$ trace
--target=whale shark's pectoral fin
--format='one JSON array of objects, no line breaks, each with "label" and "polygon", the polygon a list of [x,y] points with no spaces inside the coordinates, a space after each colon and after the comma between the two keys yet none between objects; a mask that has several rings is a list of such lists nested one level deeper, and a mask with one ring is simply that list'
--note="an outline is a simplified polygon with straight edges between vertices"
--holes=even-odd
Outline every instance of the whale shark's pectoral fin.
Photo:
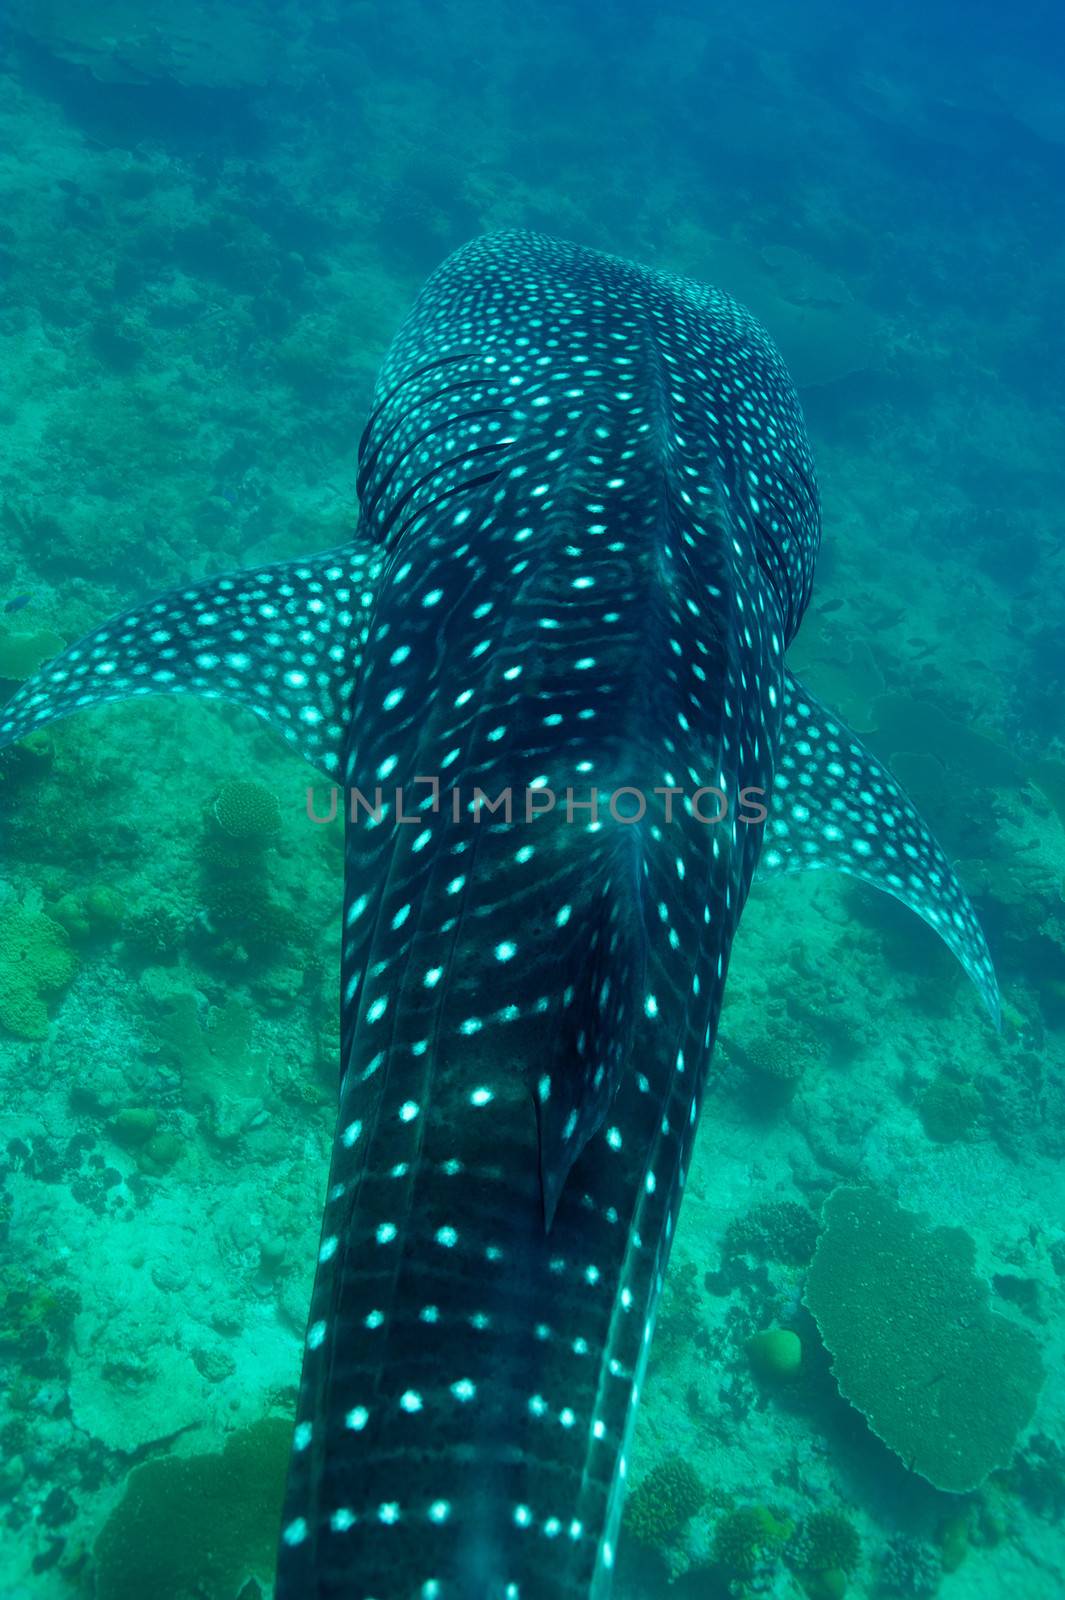
[{"label": "whale shark's pectoral fin", "polygon": [[973,907],[945,855],[908,797],[877,758],[831,713],[790,674],[786,675],[781,753],[775,777],[759,871],[775,875],[809,869],[833,869],[848,873],[895,897],[925,920],[946,942],[976,986],[996,1026],[1001,1022],[999,990],[986,942]]},{"label": "whale shark's pectoral fin", "polygon": [[330,774],[336,772],[379,559],[360,542],[302,560],[228,573],[176,590],[110,620],[47,663],[22,685],[0,713],[0,748],[84,707],[135,696],[178,692],[231,701],[249,708],[283,735],[308,761]]}]

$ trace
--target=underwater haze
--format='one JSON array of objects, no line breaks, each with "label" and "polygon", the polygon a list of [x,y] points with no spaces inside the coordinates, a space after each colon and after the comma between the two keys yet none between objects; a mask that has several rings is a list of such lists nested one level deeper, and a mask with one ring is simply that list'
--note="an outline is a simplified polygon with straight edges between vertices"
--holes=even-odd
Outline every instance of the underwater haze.
[{"label": "underwater haze", "polygon": [[[500,1600],[922,1600],[1059,1600],[1065,1582],[1065,21],[1057,5],[922,0],[708,3],[515,0],[7,0],[0,30],[0,701],[71,692],[0,753],[0,1596],[17,1600]],[[408,419],[378,370],[425,281],[455,249],[495,232],[506,241],[458,260],[489,276],[512,251],[579,317],[632,293],[649,325],[675,275],[733,296],[775,341],[802,405],[824,521],[817,566],[771,541],[768,584],[810,599],[786,662],[813,698],[814,740],[821,701],[893,775],[943,850],[877,785],[859,797],[926,876],[863,873],[906,903],[830,870],[774,874],[770,834],[733,947],[698,1129],[661,1234],[669,1263],[647,1355],[610,1505],[626,1490],[617,1543],[604,1510],[593,1583],[575,1576],[589,1531],[553,1484],[576,1420],[564,1393],[529,1396],[540,1445],[514,1518],[534,1555],[505,1593],[477,1566],[411,1587],[403,1563],[428,1535],[382,1484],[371,1546],[333,1504],[329,1575],[302,1566],[308,1505],[346,1480],[304,1419],[310,1358],[325,1338],[347,1339],[327,1269],[338,1240],[321,1223],[361,1124],[336,1117],[341,1063],[356,1059],[339,974],[370,848],[328,820],[331,729],[283,738],[219,691],[206,655],[194,695],[77,702],[77,641],[112,615],[143,605],[159,646],[204,619],[215,576],[338,552],[298,571],[309,596],[342,581],[370,654],[397,599],[379,565],[410,532],[402,462],[384,469]],[[575,1224],[573,1155],[550,1167],[550,1126],[528,1103],[530,1171],[558,1240]],[[764,392],[771,440],[798,463],[789,484],[815,544],[814,499],[786,393]],[[479,1041],[471,1126],[489,1149],[506,1124],[491,1051]],[[499,970],[520,974],[526,923],[504,895],[487,923]],[[581,1361],[603,1355],[561,1290],[542,1316]],[[999,1028],[929,917],[991,998],[979,937],[952,873],[975,907],[1002,991]],[[754,725],[778,703],[741,652],[735,680]],[[600,1133],[608,1107],[574,1089],[582,1141]],[[491,1318],[479,1301],[462,1328],[473,1373]],[[476,1412],[473,1380],[447,1369],[459,1427]],[[396,1539],[395,1583],[358,1564]],[[370,556],[352,544],[363,518],[384,520]],[[718,897],[738,917],[750,869]],[[418,1486],[425,1453],[387,1467]],[[420,1520],[445,1525],[452,1503],[436,1498]],[[577,583],[618,582],[618,559]],[[344,1415],[353,1450],[370,1413]],[[519,371],[530,341],[509,327]]]}]

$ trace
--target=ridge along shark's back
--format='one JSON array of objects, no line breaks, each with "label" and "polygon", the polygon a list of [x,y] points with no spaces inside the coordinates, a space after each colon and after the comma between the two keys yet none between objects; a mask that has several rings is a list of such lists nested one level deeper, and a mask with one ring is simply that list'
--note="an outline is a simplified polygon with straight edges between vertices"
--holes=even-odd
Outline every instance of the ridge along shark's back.
[{"label": "ridge along shark's back", "polygon": [[938,928],[995,1008],[994,980],[975,916],[938,848],[890,777],[786,672],[783,655],[808,600],[820,515],[798,401],[778,354],[760,327],[725,295],[531,234],[478,240],[432,277],[385,363],[360,453],[361,524],[352,547],[278,569],[212,580],[109,624],[23,687],[0,730],[7,741],[79,705],[132,693],[186,688],[247,703],[345,786],[381,803],[347,828],[340,1109],[307,1343],[279,1570],[279,1595],[381,1600],[581,1600],[609,1592],[632,1421],[708,1068],[732,938],[764,840],[757,800],[775,790],[766,867],[837,866],[892,892]]}]

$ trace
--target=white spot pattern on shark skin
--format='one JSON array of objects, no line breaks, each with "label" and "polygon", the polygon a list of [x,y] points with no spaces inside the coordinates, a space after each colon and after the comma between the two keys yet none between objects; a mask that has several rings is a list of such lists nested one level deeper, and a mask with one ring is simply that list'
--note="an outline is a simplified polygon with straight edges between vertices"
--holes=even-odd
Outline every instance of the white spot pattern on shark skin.
[{"label": "white spot pattern on shark skin", "polygon": [[[616,356],[628,363],[623,381],[603,386],[594,368],[594,341],[576,347],[581,381],[575,382],[534,335],[525,358],[489,337],[478,342],[485,356],[450,355],[444,365],[426,362],[423,377],[403,378],[399,355],[381,384],[398,380],[404,407],[381,411],[390,455],[379,460],[373,424],[364,445],[363,518],[389,548],[403,551],[377,613],[387,645],[387,674],[377,677],[374,657],[356,711],[357,726],[388,700],[393,721],[384,748],[372,737],[353,744],[345,776],[384,768],[390,778],[412,762],[401,752],[418,748],[414,770],[473,771],[488,793],[488,778],[511,776],[516,752],[528,751],[532,773],[520,775],[544,790],[562,774],[607,779],[617,767],[609,709],[641,633],[632,608],[642,585],[660,580],[643,567],[644,550],[654,551],[670,623],[670,662],[660,674],[662,748],[670,768],[704,779],[706,686],[722,677],[707,592],[718,600],[736,586],[735,547],[745,548],[739,526],[723,566],[712,538],[701,547],[694,531],[700,517],[714,525],[721,480],[694,467],[678,500],[693,516],[663,536],[653,530],[654,512],[645,474],[660,446],[652,411],[643,403],[635,359],[659,333],[630,314],[634,281],[615,295],[607,263],[591,319],[581,292],[564,301],[563,319],[576,333],[590,326],[617,327],[617,344],[607,346],[604,380]],[[624,1393],[610,1403],[622,1411],[610,1431],[589,1399],[584,1427],[576,1400],[556,1406],[560,1434],[586,1437],[582,1447],[614,1455],[639,1388],[634,1380],[648,1337],[650,1303],[659,1286],[658,1257],[672,1228],[671,1187],[679,1191],[679,1157],[693,1125],[698,1074],[676,1070],[685,1050],[697,1061],[702,1034],[710,1035],[723,967],[718,946],[732,934],[756,851],[732,847],[720,857],[690,820],[683,841],[655,816],[632,844],[588,816],[585,835],[602,851],[572,872],[564,835],[548,828],[506,855],[510,870],[539,869],[525,881],[521,906],[485,899],[483,865],[473,874],[458,865],[456,842],[432,827],[406,841],[409,865],[395,877],[403,899],[375,895],[373,915],[359,916],[345,960],[353,982],[343,1054],[357,1053],[348,1080],[359,1083],[358,1040],[373,1015],[389,1030],[391,1073],[403,1059],[415,1065],[395,1101],[386,1093],[373,1126],[400,1126],[404,1095],[427,1108],[411,1127],[431,1143],[448,1122],[439,1094],[448,1095],[429,1039],[455,1038],[450,1050],[476,1051],[460,1095],[465,1108],[482,1108],[496,1139],[521,1115],[521,1084],[486,1070],[497,1057],[496,1030],[505,1023],[521,1049],[525,1023],[572,1013],[572,1051],[580,1079],[562,1061],[534,1074],[545,1161],[553,1165],[552,1140],[566,1151],[555,1186],[594,1131],[628,1050],[649,1056],[648,1068],[621,1085],[616,1117],[630,1137],[603,1138],[604,1166],[597,1191],[579,1196],[574,1217],[556,1211],[553,1234],[562,1238],[577,1222],[606,1232],[552,1253],[545,1267],[574,1308],[533,1326],[533,1343],[552,1359],[581,1365],[555,1386],[584,1397],[599,1363]],[[771,749],[774,726],[763,724],[747,678],[738,667],[730,720],[724,724],[723,751],[711,768],[718,782],[730,782]],[[568,535],[560,547],[550,533],[561,504],[553,475],[519,457],[541,416],[552,438],[542,461],[559,464],[586,437],[588,484],[576,515],[567,507]],[[499,1265],[519,1247],[498,1248],[464,1207],[461,1220],[426,1219],[440,1257],[454,1261],[459,1280]],[[411,1313],[440,1339],[439,1362],[457,1328],[474,1329],[483,1340],[515,1335],[513,1317],[459,1309],[454,1286],[444,1296],[418,1302]],[[645,957],[631,950],[624,899],[611,910],[611,894],[633,879],[644,880],[643,896],[665,907],[662,937],[669,960],[640,976]],[[591,1571],[604,1539],[583,1530],[602,1525],[603,1510],[589,1503],[567,1517],[549,1507],[528,1510],[549,1546],[572,1524],[574,1546],[588,1549],[580,1570]],[[618,1293],[616,1250],[627,1239],[635,1254],[625,1276],[625,1359],[606,1355],[603,1325],[585,1297],[602,1295],[603,1316]],[[426,662],[451,653],[458,678],[435,694],[442,721],[432,744],[418,747]],[[502,580],[528,595],[528,625],[548,666],[530,674],[528,659],[514,660],[522,634],[506,591],[486,571],[495,560]],[[488,1194],[487,1151],[472,1135],[435,1160],[440,1174],[476,1170],[479,1190]],[[337,1173],[349,1185],[357,1173],[401,1174],[398,1183],[412,1185],[425,1167],[425,1144],[421,1165],[358,1147],[359,1167]],[[533,905],[572,973],[555,991],[549,974],[537,979],[546,941],[519,936]],[[685,417],[702,426],[697,393],[685,397],[683,369],[670,367],[668,386],[677,412],[671,438],[682,457],[690,442]],[[748,617],[771,616],[777,639],[786,625],[757,595],[765,580],[754,560],[744,574],[736,609]],[[461,988],[486,983],[485,958],[510,980],[490,1007],[460,1004]],[[484,305],[490,323],[497,303],[505,320],[511,291],[501,280]],[[452,400],[437,438],[431,408],[452,380]],[[440,1572],[453,1562],[443,1544],[426,1551],[426,1570]],[[581,950],[605,963],[594,981],[581,981]],[[483,818],[479,857],[495,849],[496,824]],[[737,635],[752,654],[762,645],[753,619]],[[589,889],[598,883],[603,921],[589,923]],[[714,581],[699,577],[696,552],[703,548],[715,567]],[[437,893],[458,904],[438,919],[429,909]],[[490,444],[493,431],[511,463],[500,473]],[[448,1538],[458,1538],[463,1520],[461,1505],[448,1518]],[[703,981],[676,978],[691,961],[703,966]],[[690,639],[692,621],[707,616],[707,638]],[[480,952],[472,941],[471,903],[478,906]],[[366,877],[368,863],[351,866],[350,883]],[[645,1023],[663,1031],[661,1044],[643,1035]],[[687,1007],[695,1012],[678,1040],[677,1025]],[[560,583],[549,581],[551,559],[561,562]],[[627,1046],[609,1042],[619,1024],[619,1040],[638,1029]],[[728,914],[703,915],[723,897]],[[649,1068],[655,1054],[663,1053],[664,1075]],[[696,881],[708,900],[691,905]],[[448,506],[446,528],[432,508]],[[594,1474],[609,1480],[612,1468],[605,1462]],[[494,409],[493,383],[507,400]],[[675,781],[665,763],[655,779]],[[376,1007],[387,986],[388,1015]],[[419,905],[418,923],[402,908]],[[566,687],[580,678],[580,699]],[[592,739],[597,753],[577,754]],[[481,1378],[495,1393],[488,1366]],[[426,1395],[426,1414],[440,1412]]]},{"label": "white spot pattern on shark skin", "polygon": [[[9,700],[0,720],[0,742],[8,743],[80,708],[120,699],[169,692],[227,700],[246,707],[271,725],[308,760],[331,776],[339,772],[348,707],[359,671],[370,595],[365,586],[374,584],[381,560],[373,549],[346,547],[303,560],[211,578],[117,617],[50,661]],[[268,633],[262,624],[267,616],[273,625]]]},{"label": "white spot pattern on shark skin", "polygon": [[[463,789],[464,820],[451,822],[423,790],[400,811],[390,800],[346,833],[339,1108],[279,1560],[278,1600],[357,1589],[363,1600],[463,1600],[471,1584],[509,1600],[605,1600],[613,1564],[628,1452],[669,1246],[703,1096],[730,948],[762,844],[763,829],[703,820],[693,794],[775,788],[780,801],[766,830],[765,868],[835,864],[878,882],[938,925],[988,995],[994,982],[970,906],[897,791],[840,725],[787,680],[782,659],[808,601],[821,518],[798,400],[772,342],[742,308],[717,291],[528,234],[477,240],[431,278],[383,367],[359,455],[360,530],[350,549],[189,587],[105,625],[22,686],[0,724],[6,742],[78,707],[133,694],[186,691],[245,703],[347,788],[445,774]],[[595,813],[583,798],[593,777],[600,789],[656,796],[638,818]],[[486,799],[508,787],[538,790],[521,822],[495,815]]]},{"label": "white spot pattern on shark skin", "polygon": [[[940,846],[897,782],[872,753],[788,673],[784,685],[784,732],[769,809],[768,842],[758,870],[766,876],[820,869],[842,871],[892,895],[925,920],[943,939],[971,978],[997,1027],[1000,1019],[1000,997],[992,963],[978,918]],[[802,785],[805,801],[794,805],[789,796],[795,783]]]}]

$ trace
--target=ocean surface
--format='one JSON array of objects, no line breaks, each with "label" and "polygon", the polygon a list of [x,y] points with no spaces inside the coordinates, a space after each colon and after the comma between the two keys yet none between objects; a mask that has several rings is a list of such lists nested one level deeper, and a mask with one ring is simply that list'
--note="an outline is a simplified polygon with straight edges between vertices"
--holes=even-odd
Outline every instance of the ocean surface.
[{"label": "ocean surface", "polygon": [[[1056,6],[905,0],[875,6],[765,0],[727,5],[429,0],[9,0],[0,19],[0,689],[4,699],[43,662],[110,614],[203,576],[341,545],[356,527],[356,452],[377,368],[417,289],[448,252],[484,230],[527,227],[720,286],[753,309],[780,346],[804,403],[826,525],[812,602],[789,659],[797,672],[891,767],[941,841],[981,915],[1003,990],[1002,1032],[928,928],[893,902],[827,873],[755,886],[742,924],[635,1435],[615,1588],[617,1600],[741,1596],[1053,1600],[1065,1591],[1065,320],[1065,25]],[[8,1600],[266,1600],[270,1587],[336,1102],[342,831],[306,817],[307,768],[246,713],[189,699],[152,699],[84,711],[0,754],[0,1593]],[[944,1464],[948,1431],[966,1464]]]}]

